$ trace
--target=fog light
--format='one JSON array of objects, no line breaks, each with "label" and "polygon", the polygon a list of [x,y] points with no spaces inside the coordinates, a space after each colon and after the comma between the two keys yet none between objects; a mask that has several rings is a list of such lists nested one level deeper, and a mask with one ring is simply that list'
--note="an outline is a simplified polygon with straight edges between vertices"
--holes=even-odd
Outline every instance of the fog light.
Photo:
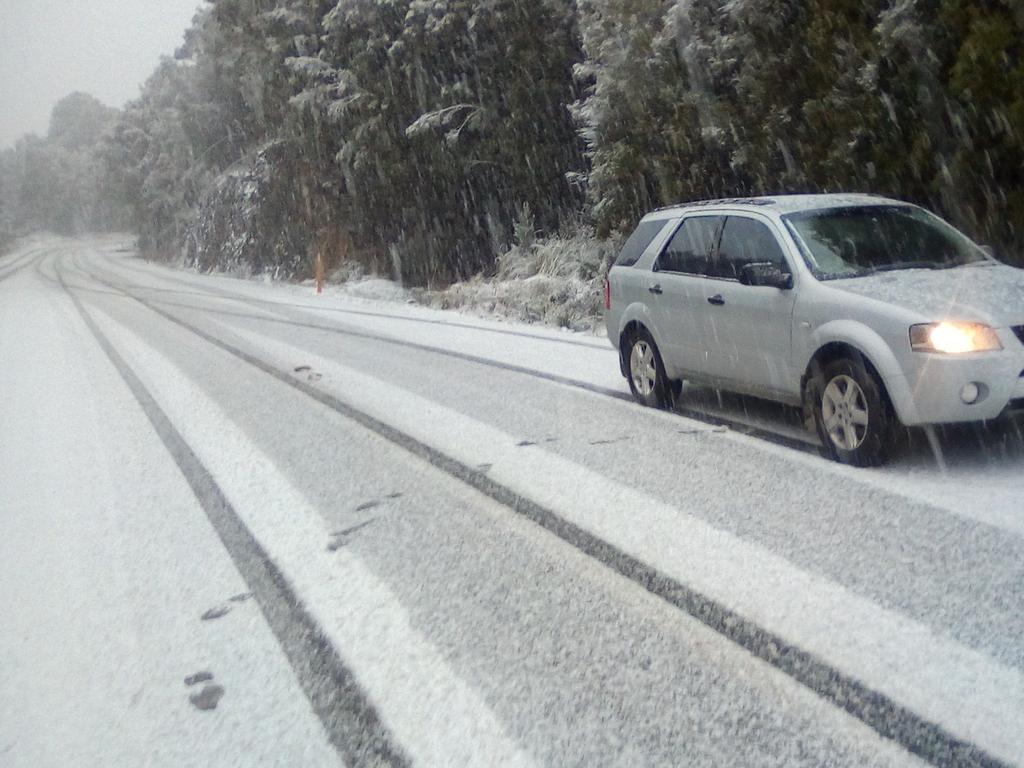
[{"label": "fog light", "polygon": [[980,389],[977,383],[972,382],[963,386],[960,393],[960,397],[964,403],[969,405],[974,403],[978,400],[980,393]]}]

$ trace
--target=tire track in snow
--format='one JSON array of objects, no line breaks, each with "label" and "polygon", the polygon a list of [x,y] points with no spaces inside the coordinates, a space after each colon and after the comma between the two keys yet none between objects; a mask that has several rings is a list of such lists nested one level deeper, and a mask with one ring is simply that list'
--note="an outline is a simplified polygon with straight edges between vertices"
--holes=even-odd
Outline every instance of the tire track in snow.
[{"label": "tire track in snow", "polygon": [[155,313],[270,376],[294,388],[341,415],[357,423],[539,525],[572,546],[698,620],[862,722],[880,734],[938,767],[981,766],[988,768],[1008,765],[974,744],[954,736],[942,726],[923,717],[885,695],[731,610],[726,605],[664,574],[631,555],[494,480],[478,469],[471,467],[323,391],[181,319],[150,302],[83,270],[87,275],[137,301]]},{"label": "tire track in snow", "polygon": [[[218,314],[231,315],[267,322],[283,324],[365,339],[439,355],[516,373],[586,391],[602,396],[630,403],[634,402],[632,396],[627,393],[571,378],[485,357],[396,338],[349,327],[299,321],[284,317],[274,318],[224,310],[182,305],[165,299],[148,299],[155,303]],[[726,426],[735,432],[786,448],[814,455],[821,455],[820,445],[811,438],[801,439],[752,425],[726,416],[714,415],[692,408],[677,406],[671,412],[714,426]],[[200,289],[206,295],[254,305],[296,306],[305,309],[310,307],[269,302],[234,295],[220,289]],[[100,280],[110,287],[125,290],[125,285],[119,286]],[[135,285],[127,287],[149,291],[153,290],[144,286]],[[533,338],[548,339],[527,334],[514,334]],[[452,324],[465,328],[475,329],[477,327]],[[101,279],[90,273],[84,272],[94,279]],[[189,292],[193,295],[204,295],[200,292]],[[184,282],[168,277],[173,282]],[[364,313],[372,316],[377,313]]]},{"label": "tire track in snow", "polygon": [[[506,329],[473,324],[371,311],[336,307],[316,307],[295,302],[285,302],[241,296],[219,288],[209,287],[200,288],[190,281],[168,275],[159,275],[160,279],[164,279],[204,291],[212,295],[222,295],[223,297],[254,304],[330,312],[359,316],[373,317],[433,325],[438,325],[518,337],[541,341],[604,350],[608,348],[604,345],[571,338],[562,338]],[[146,272],[145,268],[124,260],[118,260],[120,265],[137,272]]]},{"label": "tire track in snow", "polygon": [[10,264],[5,267],[5,271],[0,271],[0,282],[6,280],[30,265],[34,259],[37,259],[48,251],[43,248],[39,248],[28,252],[22,256],[15,258]]},{"label": "tire track in snow", "polygon": [[334,747],[347,765],[370,768],[409,766],[410,762],[383,724],[374,706],[292,588],[289,582],[246,526],[210,473],[195,454],[140,380],[101,331],[73,290],[65,284],[60,269],[56,267],[57,278],[90,331],[137,401],[185,478],[239,572],[248,585]]}]

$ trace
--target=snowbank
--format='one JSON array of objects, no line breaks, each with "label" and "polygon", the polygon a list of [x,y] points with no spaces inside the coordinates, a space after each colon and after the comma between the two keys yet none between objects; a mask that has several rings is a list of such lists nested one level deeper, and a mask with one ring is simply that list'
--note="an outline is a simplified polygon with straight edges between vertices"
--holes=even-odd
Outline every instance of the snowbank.
[{"label": "snowbank", "polygon": [[[493,277],[478,275],[440,290],[404,287],[398,282],[376,274],[366,274],[363,266],[355,262],[345,263],[328,274],[324,294],[392,303],[415,303],[442,310],[452,310],[479,317],[553,326],[587,333],[604,334],[602,319],[603,278],[618,249],[617,241],[600,239],[590,230],[581,227],[571,232],[537,240],[524,245],[516,245],[497,258],[498,270]],[[198,271],[245,279],[254,279],[269,284],[281,282],[272,272],[256,273],[234,260]],[[176,266],[196,269],[197,264],[184,261]],[[307,278],[298,284],[313,289],[314,282]]]},{"label": "snowbank", "polygon": [[440,291],[429,291],[415,294],[421,302],[438,309],[453,309],[483,316],[494,316],[530,323],[540,323],[582,331],[595,331],[601,328],[602,282],[606,267],[616,250],[613,242],[599,239],[591,232],[582,229],[573,233],[539,240],[524,246],[517,245],[498,258],[498,274],[492,278],[478,276]]}]

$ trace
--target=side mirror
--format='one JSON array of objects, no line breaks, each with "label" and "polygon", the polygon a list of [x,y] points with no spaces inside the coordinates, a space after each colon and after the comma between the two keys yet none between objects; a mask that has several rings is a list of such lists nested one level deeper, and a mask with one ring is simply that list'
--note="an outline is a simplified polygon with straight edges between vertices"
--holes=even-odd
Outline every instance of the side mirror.
[{"label": "side mirror", "polygon": [[744,285],[763,287],[772,287],[784,290],[792,289],[793,285],[792,275],[788,272],[784,272],[775,264],[768,262],[760,262],[756,263],[748,263],[742,266],[739,278],[739,282]]}]

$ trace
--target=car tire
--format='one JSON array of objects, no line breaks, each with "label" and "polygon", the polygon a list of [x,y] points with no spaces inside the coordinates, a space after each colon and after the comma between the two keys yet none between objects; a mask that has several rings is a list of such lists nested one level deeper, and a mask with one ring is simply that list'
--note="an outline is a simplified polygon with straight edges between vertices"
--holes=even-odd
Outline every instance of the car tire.
[{"label": "car tire", "polygon": [[884,388],[876,375],[858,358],[840,358],[829,363],[813,375],[808,383],[807,401],[812,410],[815,427],[827,454],[838,462],[860,467],[879,466],[886,461],[894,443],[896,419]]},{"label": "car tire", "polygon": [[643,405],[654,408],[667,409],[672,407],[674,400],[672,393],[673,389],[665,371],[659,350],[647,329],[640,329],[630,337],[625,356],[627,375],[630,389],[636,401]]}]

